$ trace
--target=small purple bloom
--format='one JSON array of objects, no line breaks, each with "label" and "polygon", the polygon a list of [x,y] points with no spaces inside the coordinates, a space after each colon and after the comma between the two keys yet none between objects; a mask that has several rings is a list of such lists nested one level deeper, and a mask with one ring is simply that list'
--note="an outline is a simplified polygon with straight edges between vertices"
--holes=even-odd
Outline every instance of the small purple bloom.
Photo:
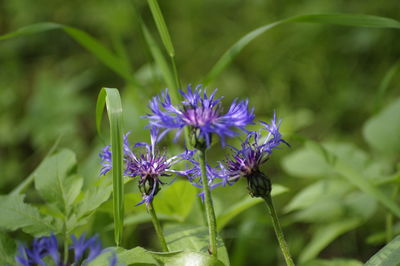
[{"label": "small purple bloom", "polygon": [[227,184],[231,185],[237,181],[241,176],[250,179],[255,175],[259,175],[261,165],[265,163],[268,160],[274,149],[277,149],[280,144],[284,143],[289,146],[289,144],[283,139],[279,131],[281,120],[277,120],[275,112],[273,118],[270,123],[259,121],[263,127],[261,130],[266,130],[268,133],[264,140],[259,132],[254,131],[250,132],[242,144],[240,149],[230,146],[233,151],[233,156],[232,156],[226,160],[225,165],[221,164],[221,172],[220,174],[225,180],[219,183],[214,186],[220,185],[224,186]]},{"label": "small purple bloom", "polygon": [[234,156],[230,159],[227,160],[227,167],[226,172],[230,180],[235,180],[242,176],[246,177],[255,172],[259,171],[259,167],[268,160],[274,149],[278,148],[280,143],[284,143],[289,146],[289,145],[282,137],[279,131],[281,120],[277,121],[275,112],[270,124],[262,121],[259,122],[265,127],[261,129],[268,131],[268,134],[264,140],[260,141],[262,136],[259,132],[251,131],[243,143],[240,150],[233,148],[235,152]]},{"label": "small purple bloom", "polygon": [[[47,264],[43,261],[46,257],[50,256],[56,266],[63,266],[62,252],[60,252],[56,237],[53,234],[48,237],[35,238],[30,249],[20,244],[18,248],[18,253],[15,258],[18,265],[26,266],[43,265]],[[71,262],[72,258],[68,258],[68,263],[73,263],[70,265],[83,265],[82,262],[87,263],[95,258],[103,252],[100,241],[97,236],[87,239],[86,239],[84,233],[78,240],[73,234],[71,237],[73,243],[68,248],[74,252],[74,257],[73,262]],[[113,258],[112,263],[110,260],[110,265],[116,265],[116,258]]]},{"label": "small purple bloom", "polygon": [[179,90],[184,99],[179,107],[172,105],[170,97],[167,90],[159,96],[153,98],[150,102],[149,107],[152,113],[144,116],[150,120],[150,126],[152,126],[164,129],[161,136],[172,130],[177,129],[176,138],[180,135],[185,126],[189,126],[193,135],[198,139],[204,141],[208,147],[211,142],[211,137],[212,133],[219,135],[223,146],[225,143],[225,137],[232,137],[239,134],[233,129],[238,128],[243,130],[248,124],[252,124],[254,119],[254,108],[250,110],[248,106],[248,101],[240,101],[234,100],[226,113],[223,112],[221,98],[215,98],[216,89],[209,97],[204,89],[199,84],[193,91],[189,84],[186,92]]},{"label": "small purple bloom", "polygon": [[156,128],[151,128],[151,143],[136,143],[132,148],[144,147],[146,151],[139,153],[129,152],[129,154],[126,158],[126,166],[125,175],[132,177],[139,177],[139,187],[143,195],[143,200],[136,205],[144,203],[147,205],[151,203],[154,197],[160,189],[160,185],[164,184],[160,179],[160,177],[170,176],[173,174],[188,176],[195,170],[195,167],[184,170],[174,170],[170,168],[175,164],[182,161],[194,162],[193,157],[194,151],[185,150],[187,151],[169,158],[164,153],[160,152],[155,148],[160,139],[159,130]]}]

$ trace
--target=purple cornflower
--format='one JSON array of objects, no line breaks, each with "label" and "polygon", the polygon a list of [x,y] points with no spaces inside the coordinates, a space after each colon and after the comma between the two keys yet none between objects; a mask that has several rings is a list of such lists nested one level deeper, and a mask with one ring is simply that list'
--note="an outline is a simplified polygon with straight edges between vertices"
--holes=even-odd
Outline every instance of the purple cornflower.
[{"label": "purple cornflower", "polygon": [[[131,147],[128,141],[127,134],[124,137],[124,146],[123,144],[125,166],[124,175],[131,177],[139,177],[139,188],[143,195],[143,200],[136,205],[139,205],[145,202],[147,205],[151,203],[154,197],[160,189],[160,185],[164,184],[159,178],[169,176],[173,174],[183,175],[188,177],[197,169],[193,157],[194,151],[187,150],[184,152],[175,156],[167,157],[166,154],[156,149],[156,145],[160,140],[159,129],[152,127],[150,130],[150,144],[141,142],[135,144]],[[110,146],[108,145],[98,154],[102,160],[102,166],[100,173],[103,174],[107,173],[112,167]],[[170,168],[175,164],[182,161],[186,161],[194,165],[193,167],[185,170],[178,171]],[[145,148],[145,152],[133,152],[133,150],[137,150],[141,147]]]},{"label": "purple cornflower", "polygon": [[154,97],[150,102],[149,107],[152,113],[144,116],[150,120],[150,125],[164,129],[161,136],[172,130],[177,129],[176,138],[180,135],[184,127],[188,126],[197,142],[202,142],[209,146],[211,142],[211,137],[212,133],[219,135],[223,146],[225,143],[225,137],[232,137],[239,134],[233,129],[238,128],[244,130],[244,127],[253,123],[254,117],[254,108],[249,111],[248,100],[242,101],[234,100],[226,113],[223,113],[221,98],[215,98],[216,89],[210,96],[207,96],[206,90],[199,85],[193,90],[189,84],[186,93],[181,90],[179,90],[184,99],[179,107],[172,105],[170,97],[167,90],[159,96]]},{"label": "purple cornflower", "polygon": [[126,166],[125,175],[132,177],[139,177],[139,188],[143,195],[143,200],[136,205],[139,205],[145,202],[148,206],[160,189],[160,185],[164,184],[160,179],[160,177],[172,176],[170,175],[175,174],[186,176],[190,176],[195,170],[196,166],[185,170],[174,170],[170,168],[177,163],[185,160],[191,163],[194,162],[193,157],[194,151],[187,150],[180,154],[168,158],[165,153],[161,152],[156,149],[156,145],[160,139],[159,130],[153,127],[150,131],[151,139],[151,143],[136,143],[132,148],[142,147],[146,148],[144,152],[135,154],[135,153],[129,150],[126,159]]},{"label": "purple cornflower", "polygon": [[[53,234],[48,237],[35,238],[31,248],[28,248],[23,245],[19,245],[18,249],[19,251],[16,257],[16,262],[20,265],[25,266],[42,265],[46,265],[46,264],[44,259],[49,256],[52,258],[54,265],[59,266],[64,266],[62,257],[56,237]],[[69,265],[86,265],[80,263],[86,263],[91,261],[103,252],[100,241],[97,236],[87,239],[84,234],[78,239],[73,235],[71,236],[72,242],[68,249],[73,250],[74,256],[73,263],[71,258],[67,259]],[[114,260],[110,261],[110,265],[115,265]]]},{"label": "purple cornflower", "polygon": [[224,186],[227,184],[231,185],[242,177],[246,177],[248,181],[250,191],[253,196],[261,196],[270,192],[270,185],[269,180],[260,170],[260,166],[268,160],[273,150],[278,148],[278,147],[282,142],[289,146],[289,144],[283,139],[279,131],[281,120],[277,120],[275,112],[273,118],[270,123],[259,121],[263,127],[262,130],[266,130],[268,133],[264,140],[261,140],[262,136],[261,133],[254,131],[250,132],[242,144],[240,150],[233,147],[234,155],[226,160],[226,165],[221,165],[222,170],[220,176],[224,176],[225,180],[219,183],[214,185],[215,186],[221,185]]}]

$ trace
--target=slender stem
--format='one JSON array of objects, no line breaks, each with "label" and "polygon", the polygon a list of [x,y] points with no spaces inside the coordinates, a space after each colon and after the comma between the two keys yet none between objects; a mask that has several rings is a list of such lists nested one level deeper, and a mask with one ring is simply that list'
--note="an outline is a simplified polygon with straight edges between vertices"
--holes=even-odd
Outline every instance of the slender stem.
[{"label": "slender stem", "polygon": [[215,214],[211,196],[210,188],[209,188],[207,175],[206,170],[206,162],[205,149],[199,149],[199,161],[201,169],[201,176],[203,187],[204,194],[205,198],[204,200],[209,232],[210,244],[210,251],[213,256],[217,258],[217,231]]},{"label": "slender stem", "polygon": [[273,223],[274,230],[279,243],[280,247],[285,259],[287,265],[289,266],[293,266],[295,265],[291,257],[289,249],[284,237],[284,235],[279,222],[272,200],[270,193],[268,195],[264,197],[264,199],[268,207],[270,216],[271,216]]},{"label": "slender stem", "polygon": [[178,96],[178,93],[179,95],[178,90],[181,89],[181,84],[177,68],[175,58],[176,57],[172,56],[170,57],[171,61],[172,67],[174,78],[176,88],[175,88],[176,90],[175,91]]},{"label": "slender stem", "polygon": [[152,218],[152,222],[155,229],[157,235],[159,239],[162,249],[164,252],[168,252],[169,251],[164,237],[162,229],[160,224],[153,206],[153,203],[151,202],[148,207],[147,209],[150,214]]}]

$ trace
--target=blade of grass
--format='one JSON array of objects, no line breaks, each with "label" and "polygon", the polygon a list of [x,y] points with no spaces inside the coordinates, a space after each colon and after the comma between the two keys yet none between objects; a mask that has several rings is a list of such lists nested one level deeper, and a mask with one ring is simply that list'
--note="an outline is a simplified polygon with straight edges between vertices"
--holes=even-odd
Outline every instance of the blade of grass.
[{"label": "blade of grass", "polygon": [[141,85],[136,79],[127,66],[126,62],[121,58],[117,56],[97,40],[91,36],[87,33],[79,29],[60,24],[48,22],[44,22],[30,25],[23,27],[13,32],[0,36],[0,40],[4,40],[15,37],[39,33],[57,29],[65,32],[73,39],[83,47],[97,58],[105,65],[115,72],[117,74],[135,86],[141,88]]},{"label": "blade of grass", "polygon": [[112,161],[113,193],[114,228],[115,240],[117,246],[120,246],[122,240],[124,220],[124,206],[123,167],[123,153],[122,149],[123,145],[122,124],[122,105],[118,89],[108,88],[102,88],[98,96],[96,111],[96,126],[99,133],[101,132],[101,123],[104,106],[106,106],[110,125],[110,135],[111,141]]},{"label": "blade of grass", "polygon": [[170,57],[174,57],[175,55],[175,51],[170,37],[169,32],[162,14],[159,6],[157,0],[149,0],[147,1],[149,6],[158,30],[163,43]]},{"label": "blade of grass", "polygon": [[378,88],[377,94],[375,98],[374,111],[376,114],[382,106],[384,96],[393,78],[398,71],[400,67],[400,61],[396,62],[385,75],[383,79]]},{"label": "blade of grass", "polygon": [[294,23],[298,22],[307,23],[330,24],[349,26],[376,28],[393,28],[400,29],[400,22],[390,18],[376,16],[357,14],[342,14],[316,14],[297,16],[271,23],[255,29],[242,37],[225,52],[211,69],[204,79],[202,84],[207,85],[217,77],[249,43],[267,31],[279,25],[287,23]]}]

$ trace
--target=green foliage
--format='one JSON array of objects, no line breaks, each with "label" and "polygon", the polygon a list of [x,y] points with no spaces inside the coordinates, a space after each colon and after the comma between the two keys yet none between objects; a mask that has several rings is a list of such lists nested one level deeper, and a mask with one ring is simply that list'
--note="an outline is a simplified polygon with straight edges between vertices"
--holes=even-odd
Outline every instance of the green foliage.
[{"label": "green foliage", "polygon": [[363,134],[366,140],[371,147],[377,150],[387,154],[400,152],[400,140],[399,136],[400,128],[400,99],[396,99],[389,105],[383,109],[380,113],[375,116],[371,117],[366,123],[363,129]]},{"label": "green foliage", "polygon": [[[168,246],[171,251],[190,251],[195,252],[200,251],[206,254],[208,253],[208,248],[209,244],[208,237],[208,227],[198,227],[179,225],[172,225],[164,228],[166,239]],[[223,241],[221,238],[217,237],[218,253],[218,259],[224,263],[223,265],[229,265],[229,259],[227,251]],[[182,260],[187,259],[191,259],[191,255],[189,258],[182,258]],[[195,260],[199,255],[194,255]],[[200,256],[199,259],[203,260]]]},{"label": "green foliage", "polygon": [[24,202],[25,195],[11,195],[7,196],[0,196],[0,206],[2,213],[0,220],[0,226],[8,230],[13,230],[22,229],[26,232],[35,235],[48,234],[56,229],[52,223],[52,219],[49,217],[44,217],[40,214],[38,209]]},{"label": "green foliage", "polygon": [[110,136],[111,142],[112,164],[113,186],[113,192],[114,222],[115,226],[114,230],[115,236],[115,241],[118,247],[121,243],[124,225],[124,198],[123,165],[123,137],[122,126],[123,120],[121,99],[117,89],[103,88],[100,92],[98,97],[96,109],[96,122],[98,131],[100,134],[100,130],[104,106],[106,106],[110,125]]},{"label": "green foliage", "polygon": [[365,266],[378,266],[376,265],[383,266],[398,265],[400,262],[400,236],[398,236],[395,238],[379,251],[371,258],[366,262]]}]

